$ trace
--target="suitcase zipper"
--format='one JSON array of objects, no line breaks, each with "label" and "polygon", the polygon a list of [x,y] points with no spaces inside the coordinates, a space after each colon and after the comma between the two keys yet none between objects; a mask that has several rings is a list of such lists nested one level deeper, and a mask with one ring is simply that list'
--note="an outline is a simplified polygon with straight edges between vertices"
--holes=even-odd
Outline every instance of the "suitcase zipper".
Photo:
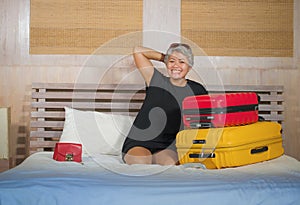
[{"label": "suitcase zipper", "polygon": [[[248,105],[232,106],[220,108],[209,108],[191,109],[187,109],[183,110],[183,114],[185,115],[198,114],[221,114],[238,112],[253,111],[259,110],[258,109],[258,104],[252,104]],[[196,118],[198,119],[202,117],[200,116]]]}]

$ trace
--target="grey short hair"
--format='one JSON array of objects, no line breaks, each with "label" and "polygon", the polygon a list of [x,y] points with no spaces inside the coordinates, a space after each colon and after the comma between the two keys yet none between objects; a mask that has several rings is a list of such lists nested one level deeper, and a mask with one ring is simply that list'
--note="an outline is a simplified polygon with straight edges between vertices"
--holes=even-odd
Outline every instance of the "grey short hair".
[{"label": "grey short hair", "polygon": [[195,65],[194,64],[194,55],[193,55],[191,47],[189,45],[181,43],[172,43],[169,47],[166,53],[165,60],[164,59],[165,63],[168,61],[169,57],[172,53],[176,51],[177,52],[181,53],[185,56],[186,56],[188,60],[188,64],[191,66]]}]

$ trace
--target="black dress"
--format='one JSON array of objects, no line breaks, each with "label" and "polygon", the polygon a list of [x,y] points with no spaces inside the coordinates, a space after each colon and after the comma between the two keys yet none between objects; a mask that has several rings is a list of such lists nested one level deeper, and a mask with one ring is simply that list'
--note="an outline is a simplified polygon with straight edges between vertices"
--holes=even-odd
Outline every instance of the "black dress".
[{"label": "black dress", "polygon": [[179,131],[183,129],[181,106],[183,99],[188,96],[207,94],[206,89],[200,84],[191,80],[187,80],[187,84],[183,87],[175,86],[170,82],[170,78],[163,75],[158,70],[154,69],[154,73],[149,86],[146,89],[146,96],[143,104],[123,145],[122,151],[123,155],[130,149],[136,146],[144,147],[150,150],[152,154],[167,148],[176,151],[175,143],[176,135]]}]

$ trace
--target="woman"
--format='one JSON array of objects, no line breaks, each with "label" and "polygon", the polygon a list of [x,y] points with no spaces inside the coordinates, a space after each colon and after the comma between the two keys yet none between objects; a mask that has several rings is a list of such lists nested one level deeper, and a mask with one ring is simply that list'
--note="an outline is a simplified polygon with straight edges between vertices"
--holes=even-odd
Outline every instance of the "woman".
[{"label": "woman", "polygon": [[[181,105],[182,101],[186,96],[207,94],[206,90],[201,84],[185,78],[192,67],[194,63],[192,49],[186,44],[174,43],[169,46],[166,55],[149,48],[139,47],[135,47],[133,55],[135,63],[146,83],[146,96],[143,104],[123,145],[123,159],[126,164],[149,164],[172,165],[177,164],[178,160],[175,143],[177,133],[183,128],[181,116]],[[169,77],[165,76],[154,67],[151,60],[161,61],[165,63]]]}]

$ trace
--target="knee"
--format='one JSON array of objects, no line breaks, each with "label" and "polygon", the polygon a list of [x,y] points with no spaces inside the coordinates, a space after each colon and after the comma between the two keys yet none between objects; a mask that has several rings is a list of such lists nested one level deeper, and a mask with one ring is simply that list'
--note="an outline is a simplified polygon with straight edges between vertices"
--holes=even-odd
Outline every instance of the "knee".
[{"label": "knee", "polygon": [[125,163],[130,165],[133,164],[152,164],[152,156],[151,152],[147,149],[142,147],[135,147],[133,148],[132,148],[125,154],[124,159]]},{"label": "knee", "polygon": [[152,159],[150,155],[150,157],[148,156],[135,156],[126,154],[124,158],[125,163],[129,165],[136,164],[152,164]]},{"label": "knee", "polygon": [[155,163],[162,165],[177,165],[178,163],[178,159],[177,155],[174,151],[166,149],[166,150],[161,151],[157,153],[153,156],[154,158]]}]

